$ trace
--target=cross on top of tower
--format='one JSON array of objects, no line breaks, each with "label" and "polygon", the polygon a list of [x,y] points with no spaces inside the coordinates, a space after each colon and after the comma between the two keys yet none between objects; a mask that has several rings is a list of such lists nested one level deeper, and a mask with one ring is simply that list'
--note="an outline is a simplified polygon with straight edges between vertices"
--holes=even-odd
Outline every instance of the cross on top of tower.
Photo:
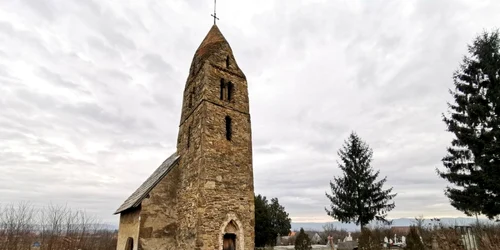
[{"label": "cross on top of tower", "polygon": [[214,18],[214,25],[216,24],[216,20],[220,20],[219,19],[216,15],[216,0],[214,0],[214,13],[210,15]]}]

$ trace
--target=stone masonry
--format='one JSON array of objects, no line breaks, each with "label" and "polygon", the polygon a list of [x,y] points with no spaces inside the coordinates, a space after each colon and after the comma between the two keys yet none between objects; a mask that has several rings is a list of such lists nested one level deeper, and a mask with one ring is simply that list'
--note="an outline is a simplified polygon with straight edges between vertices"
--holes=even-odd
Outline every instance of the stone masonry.
[{"label": "stone masonry", "polygon": [[[115,213],[120,213],[120,224],[117,250],[130,249],[152,250],[161,249],[192,250],[223,250],[227,249],[254,250],[254,199],[251,126],[249,110],[248,88],[245,76],[238,66],[228,43],[215,24],[210,30],[196,52],[193,59],[183,96],[183,102],[177,144],[177,152],[168,158],[124,203]],[[127,241],[134,242],[133,249]]]}]

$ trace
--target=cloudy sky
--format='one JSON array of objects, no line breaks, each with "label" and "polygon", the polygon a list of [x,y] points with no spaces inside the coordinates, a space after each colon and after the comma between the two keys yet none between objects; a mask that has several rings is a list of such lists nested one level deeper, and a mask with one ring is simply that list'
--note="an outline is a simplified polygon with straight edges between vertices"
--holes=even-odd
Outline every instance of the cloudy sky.
[{"label": "cloudy sky", "polygon": [[[239,65],[248,77],[253,132],[255,191],[269,197],[278,197],[295,222],[330,221],[323,210],[329,203],[324,195],[333,176],[339,174],[336,152],[351,131],[356,131],[374,150],[373,167],[380,170],[397,193],[396,208],[390,214],[391,218],[426,216],[463,216],[450,205],[443,193],[446,183],[434,173],[452,137],[446,130],[440,116],[446,111],[452,74],[467,51],[467,45],[480,32],[498,27],[500,23],[500,1],[489,0],[352,1],[287,0],[277,1],[264,0],[234,1],[220,0],[218,4],[219,27],[232,47]],[[180,116],[183,89],[194,52],[212,25],[213,2],[209,0],[43,0],[0,0],[0,202],[30,201],[38,206],[54,203],[84,209],[109,223],[117,223],[118,217],[111,214],[174,150]]]}]

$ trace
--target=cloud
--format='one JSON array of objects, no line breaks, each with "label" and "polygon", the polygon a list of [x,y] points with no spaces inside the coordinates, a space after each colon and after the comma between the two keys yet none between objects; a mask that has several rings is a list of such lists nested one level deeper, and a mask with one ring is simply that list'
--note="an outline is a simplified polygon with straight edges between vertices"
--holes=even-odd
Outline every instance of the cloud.
[{"label": "cloud", "polygon": [[[323,209],[329,205],[325,195],[333,177],[341,173],[337,165],[337,151],[351,131],[356,131],[374,150],[373,167],[381,171],[380,176],[387,176],[387,186],[397,191],[396,208],[389,217],[440,216],[460,216],[442,193],[447,183],[437,177],[435,171],[451,139],[441,120],[452,85],[451,76],[475,35],[498,24],[500,3],[481,1],[291,1],[284,5],[280,2],[259,0],[218,3],[219,27],[231,45],[238,64],[247,75],[251,106],[255,191],[268,197],[278,197],[294,220],[309,221],[330,220]],[[110,214],[175,150],[184,85],[194,53],[212,24],[212,4],[200,1],[47,1],[43,3],[24,0],[4,3],[0,9],[0,119],[0,192],[3,202],[26,200],[45,205],[50,201],[91,211],[104,220],[116,224],[117,217]]]}]

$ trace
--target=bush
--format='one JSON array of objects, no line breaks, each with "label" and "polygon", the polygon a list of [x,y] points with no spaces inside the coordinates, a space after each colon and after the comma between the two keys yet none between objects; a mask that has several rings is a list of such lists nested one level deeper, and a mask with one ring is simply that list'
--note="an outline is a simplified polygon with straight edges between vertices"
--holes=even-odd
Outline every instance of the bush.
[{"label": "bush", "polygon": [[308,235],[304,232],[303,228],[301,228],[299,233],[296,238],[295,243],[295,250],[312,250],[311,241]]},{"label": "bush", "polygon": [[418,231],[416,227],[412,225],[406,239],[406,245],[405,249],[408,250],[425,250],[425,247],[421,239]]},{"label": "bush", "polygon": [[358,249],[361,250],[381,250],[382,248],[380,240],[372,234],[371,230],[367,228],[363,228],[360,236],[359,241]]}]

